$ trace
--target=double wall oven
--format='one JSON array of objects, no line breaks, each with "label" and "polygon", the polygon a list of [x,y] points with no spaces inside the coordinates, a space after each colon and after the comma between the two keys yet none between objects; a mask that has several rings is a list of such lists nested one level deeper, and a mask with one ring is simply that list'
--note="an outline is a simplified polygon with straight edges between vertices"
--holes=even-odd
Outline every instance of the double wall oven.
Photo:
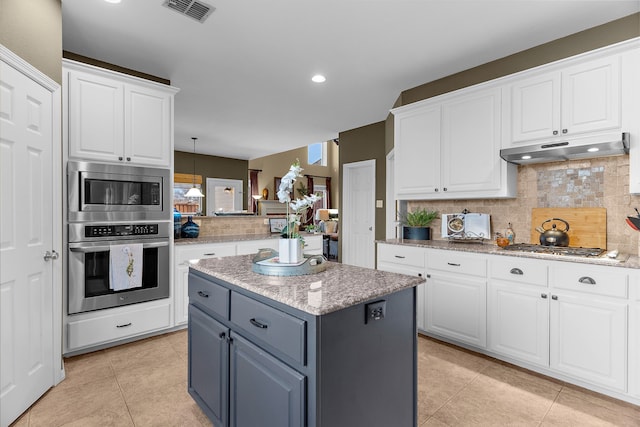
[{"label": "double wall oven", "polygon": [[[170,200],[170,170],[164,169],[82,162],[69,162],[67,168],[68,198],[68,264],[67,313],[72,314],[115,307],[169,297],[170,291],[170,233],[172,229],[172,218]],[[117,248],[132,248],[131,253],[138,253],[135,262],[138,281],[130,287],[114,286],[114,259],[111,252]]]}]

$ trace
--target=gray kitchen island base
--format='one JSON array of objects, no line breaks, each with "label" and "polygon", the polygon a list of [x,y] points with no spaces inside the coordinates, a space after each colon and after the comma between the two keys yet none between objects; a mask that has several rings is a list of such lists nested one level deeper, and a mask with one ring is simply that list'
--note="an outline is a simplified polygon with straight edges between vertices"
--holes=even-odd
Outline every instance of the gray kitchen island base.
[{"label": "gray kitchen island base", "polygon": [[[252,292],[200,271],[191,270],[189,278],[189,393],[216,426],[257,427],[313,426],[338,427],[415,426],[417,421],[417,349],[415,303],[415,287],[409,287],[328,313],[315,315]],[[310,291],[304,285],[299,292]]]}]

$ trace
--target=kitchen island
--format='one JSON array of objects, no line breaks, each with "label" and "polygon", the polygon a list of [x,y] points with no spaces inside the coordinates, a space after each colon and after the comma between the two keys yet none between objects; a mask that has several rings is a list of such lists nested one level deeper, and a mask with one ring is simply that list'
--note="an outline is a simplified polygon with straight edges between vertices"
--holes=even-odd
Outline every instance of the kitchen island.
[{"label": "kitchen island", "polygon": [[423,282],[422,278],[332,263],[323,272],[311,275],[283,277],[266,276],[251,272],[251,255],[201,260],[191,266],[189,276],[189,393],[216,426],[357,426],[415,426],[417,418],[417,359],[415,286]]}]

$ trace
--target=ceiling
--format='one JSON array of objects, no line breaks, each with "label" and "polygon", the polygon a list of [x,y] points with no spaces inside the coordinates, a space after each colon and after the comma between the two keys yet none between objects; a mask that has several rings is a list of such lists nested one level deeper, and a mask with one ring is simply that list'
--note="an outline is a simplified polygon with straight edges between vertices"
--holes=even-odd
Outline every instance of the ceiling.
[{"label": "ceiling", "polygon": [[[172,85],[181,88],[175,99],[175,147],[181,151],[193,151],[192,137],[198,137],[196,152],[240,159],[252,159],[335,138],[341,132],[383,120],[402,91],[465,69],[640,11],[640,1],[555,0],[551,1],[428,0],[418,1],[392,0],[198,0],[216,8],[203,24],[164,7],[163,0],[124,0],[118,5],[99,0],[62,0],[63,48],[68,51],[171,80]],[[316,72],[326,75],[327,81],[318,85],[310,80]]]}]

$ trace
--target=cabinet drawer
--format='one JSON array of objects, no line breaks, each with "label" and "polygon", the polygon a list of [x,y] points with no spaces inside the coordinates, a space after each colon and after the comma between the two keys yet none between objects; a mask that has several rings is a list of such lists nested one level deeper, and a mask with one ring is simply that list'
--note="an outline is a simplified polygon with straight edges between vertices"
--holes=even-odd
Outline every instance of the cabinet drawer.
[{"label": "cabinet drawer", "polygon": [[547,264],[540,261],[521,258],[502,257],[490,258],[490,277],[511,282],[547,287]]},{"label": "cabinet drawer", "polygon": [[607,296],[626,298],[627,293],[628,273],[622,269],[610,267],[592,266],[587,265],[571,266],[565,266],[566,263],[555,263],[550,266],[549,274],[550,283],[553,288],[590,293]]},{"label": "cabinet drawer", "polygon": [[306,364],[306,321],[295,317],[238,293],[232,291],[231,302],[231,321],[246,331],[272,347],[302,364]]},{"label": "cabinet drawer", "polygon": [[207,312],[218,315],[225,319],[229,319],[229,306],[230,290],[223,287],[213,282],[196,275],[190,273],[188,281],[188,293],[190,302]]},{"label": "cabinet drawer", "polygon": [[479,256],[475,256],[457,251],[427,251],[426,259],[427,263],[427,273],[431,270],[438,270],[456,273],[479,276],[486,277],[487,273],[487,261],[485,257]]},{"label": "cabinet drawer", "polygon": [[236,244],[217,244],[215,245],[198,245],[191,247],[177,246],[175,255],[176,263],[184,263],[190,260],[210,258],[232,256],[236,255]]},{"label": "cabinet drawer", "polygon": [[273,238],[271,239],[265,239],[253,241],[242,241],[237,243],[237,255],[243,255],[256,254],[260,249],[269,248],[276,250],[278,250],[279,239]]},{"label": "cabinet drawer", "polygon": [[71,350],[109,342],[169,327],[170,323],[170,303],[159,306],[152,307],[116,314],[106,314],[98,317],[68,322],[68,345]]},{"label": "cabinet drawer", "polygon": [[425,264],[424,255],[425,251],[421,248],[397,245],[383,244],[378,244],[378,262],[385,262],[421,268],[423,268]]}]

